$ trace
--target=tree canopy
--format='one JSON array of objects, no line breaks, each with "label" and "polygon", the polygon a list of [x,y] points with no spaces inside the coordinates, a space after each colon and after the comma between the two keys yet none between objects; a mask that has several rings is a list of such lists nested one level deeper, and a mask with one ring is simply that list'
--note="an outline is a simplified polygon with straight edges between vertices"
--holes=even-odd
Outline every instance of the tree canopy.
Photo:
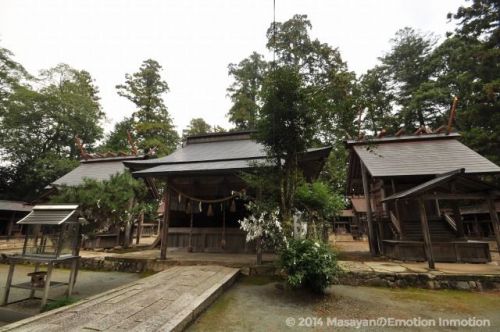
[{"label": "tree canopy", "polygon": [[179,136],[176,131],[171,117],[164,102],[163,96],[169,91],[168,83],[161,76],[162,67],[156,60],[148,59],[143,62],[138,72],[125,75],[125,83],[116,86],[118,95],[124,97],[136,105],[136,110],[132,115],[134,136],[138,141],[138,146],[146,152],[150,149],[155,149],[161,155],[165,155],[171,153],[175,148],[179,141]]}]

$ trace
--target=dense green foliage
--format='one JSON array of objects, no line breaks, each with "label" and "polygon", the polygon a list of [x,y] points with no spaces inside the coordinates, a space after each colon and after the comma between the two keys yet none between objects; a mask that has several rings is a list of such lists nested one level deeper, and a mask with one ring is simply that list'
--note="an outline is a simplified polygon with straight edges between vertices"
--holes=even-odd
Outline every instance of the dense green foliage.
[{"label": "dense green foliage", "polygon": [[76,166],[77,153],[74,143],[74,135],[79,135],[87,144],[90,151],[103,134],[101,125],[104,115],[99,103],[98,90],[88,72],[74,69],[63,63],[53,68],[42,71],[36,82],[40,88],[35,89],[19,80],[12,80],[11,88],[4,88],[4,94],[0,108],[0,136],[1,156],[5,165],[0,165],[1,181],[0,195],[5,198],[14,199],[32,199],[37,197],[45,186]]},{"label": "dense green foliage", "polygon": [[313,181],[315,182],[301,184],[297,189],[295,199],[295,205],[305,210],[321,219],[326,219],[331,218],[338,214],[340,210],[344,208],[345,204],[343,197],[339,194],[334,192],[328,184],[320,181]]},{"label": "dense green foliage", "polygon": [[255,128],[260,106],[259,94],[268,64],[264,60],[262,55],[255,52],[237,64],[230,64],[228,67],[229,71],[229,75],[233,77],[234,81],[231,86],[227,89],[228,94],[233,104],[228,113],[229,121],[233,123],[237,129],[253,129]]},{"label": "dense green foliage", "polygon": [[179,136],[176,131],[171,117],[164,102],[163,97],[169,90],[167,82],[161,78],[161,72],[162,68],[158,62],[149,58],[143,62],[138,72],[125,75],[125,83],[116,86],[118,94],[124,97],[136,105],[137,110],[132,114],[133,128],[131,128],[140,148],[146,153],[151,149],[156,149],[159,155],[165,155],[171,153],[176,147],[179,141]]},{"label": "dense green foliage", "polygon": [[61,187],[57,194],[51,197],[51,202],[56,203],[73,203],[78,202],[83,215],[88,222],[83,228],[84,234],[91,235],[99,231],[124,227],[131,224],[134,218],[142,211],[148,210],[148,206],[143,203],[147,193],[146,188],[143,182],[135,179],[127,172],[112,176],[109,180],[98,181],[86,179],[83,185],[71,187]]},{"label": "dense green foliage", "polygon": [[206,122],[203,118],[193,118],[190,122],[187,128],[183,130],[183,138],[186,138],[188,136],[205,134],[212,133],[223,132],[227,131],[225,129],[221,127],[216,125],[212,126]]},{"label": "dense green foliage", "polygon": [[286,273],[288,284],[293,287],[305,287],[315,292],[324,292],[327,287],[331,285],[340,271],[335,254],[327,244],[307,239],[301,240],[293,240],[289,241],[288,246],[280,253],[280,264]]}]

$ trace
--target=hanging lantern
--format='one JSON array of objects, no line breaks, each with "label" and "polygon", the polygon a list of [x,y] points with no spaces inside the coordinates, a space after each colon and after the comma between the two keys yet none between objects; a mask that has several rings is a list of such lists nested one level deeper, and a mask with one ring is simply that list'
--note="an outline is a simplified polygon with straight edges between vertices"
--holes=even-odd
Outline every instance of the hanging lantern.
[{"label": "hanging lantern", "polygon": [[234,213],[235,211],[236,213],[236,206],[234,198],[231,203],[230,210],[230,212]]},{"label": "hanging lantern", "polygon": [[182,198],[180,192],[178,195],[178,202],[180,205]]},{"label": "hanging lantern", "polygon": [[187,214],[192,213],[192,206],[191,201],[188,201],[186,205],[186,211],[185,211]]},{"label": "hanging lantern", "polygon": [[214,215],[213,211],[212,204],[209,204],[209,206],[207,212],[207,216],[212,216]]},{"label": "hanging lantern", "polygon": [[199,205],[199,210],[201,214],[202,211],[202,203],[200,200]]}]

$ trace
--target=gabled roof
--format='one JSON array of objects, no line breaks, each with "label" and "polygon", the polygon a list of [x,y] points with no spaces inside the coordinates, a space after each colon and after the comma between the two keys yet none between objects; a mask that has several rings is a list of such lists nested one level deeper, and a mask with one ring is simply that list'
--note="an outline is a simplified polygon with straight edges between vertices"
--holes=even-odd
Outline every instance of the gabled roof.
[{"label": "gabled roof", "polygon": [[372,177],[386,177],[442,174],[460,168],[465,168],[465,173],[473,174],[500,173],[500,167],[458,141],[459,134],[428,134],[419,136],[390,137],[365,141],[347,141],[347,146],[351,148],[353,153],[363,162]]},{"label": "gabled roof", "polygon": [[0,200],[0,210],[7,211],[11,211],[28,212],[32,210],[32,206],[27,204],[26,202],[16,201],[4,200]]},{"label": "gabled roof", "polygon": [[[264,146],[258,143],[251,138],[251,131],[239,132],[221,133],[193,136],[189,137],[183,146],[171,154],[165,157],[151,160],[131,161],[124,162],[126,166],[135,171],[133,174],[139,176],[157,176],[175,174],[218,172],[232,172],[252,168],[259,164],[266,163],[267,155]],[[313,164],[315,161],[324,160],[329,154],[331,147],[309,149],[303,156],[299,162],[310,163],[312,172],[318,172],[318,166]]]},{"label": "gabled roof", "polygon": [[83,184],[85,178],[99,181],[108,180],[114,175],[124,172],[127,169],[123,163],[124,161],[139,160],[144,159],[145,155],[139,155],[135,156],[113,157],[96,159],[82,160],[79,166],[52,183],[47,188],[62,186],[77,186]]},{"label": "gabled roof", "polygon": [[59,225],[66,222],[78,222],[78,213],[77,211],[78,205],[35,205],[30,213],[24,218],[17,222],[17,224],[26,224],[55,225]]},{"label": "gabled roof", "polygon": [[169,155],[161,158],[137,161],[128,161],[124,163],[133,170],[137,169],[161,165],[198,162],[221,161],[264,158],[266,154],[263,146],[251,139],[251,131],[240,132],[220,133],[206,135],[202,135],[189,137],[184,145]]}]

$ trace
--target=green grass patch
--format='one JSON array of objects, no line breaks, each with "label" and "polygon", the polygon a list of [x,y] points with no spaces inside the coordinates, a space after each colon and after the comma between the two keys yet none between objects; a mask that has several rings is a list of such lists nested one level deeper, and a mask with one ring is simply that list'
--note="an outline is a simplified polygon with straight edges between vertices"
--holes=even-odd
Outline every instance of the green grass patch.
[{"label": "green grass patch", "polygon": [[242,276],[239,281],[240,282],[245,285],[252,285],[259,286],[266,285],[273,282],[283,281],[280,277],[276,276],[256,275],[252,275],[254,276]]},{"label": "green grass patch", "polygon": [[79,300],[78,299],[73,297],[68,297],[64,296],[66,297],[59,298],[46,304],[42,311],[43,312],[49,311],[58,308],[75,303]]}]

